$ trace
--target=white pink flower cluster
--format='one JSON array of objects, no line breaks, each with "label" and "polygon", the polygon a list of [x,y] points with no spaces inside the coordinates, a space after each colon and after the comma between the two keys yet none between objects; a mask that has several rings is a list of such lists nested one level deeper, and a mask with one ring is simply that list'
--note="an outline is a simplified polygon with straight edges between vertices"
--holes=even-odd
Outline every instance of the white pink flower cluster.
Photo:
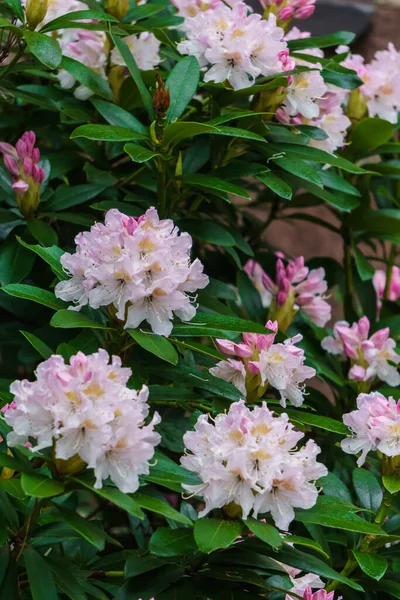
[{"label": "white pink flower cluster", "polygon": [[311,439],[300,450],[296,450],[297,442],[305,436],[302,432],[296,431],[285,413],[275,418],[265,403],[250,411],[244,401],[232,403],[227,414],[219,414],[211,424],[208,415],[200,415],[193,431],[184,434],[184,444],[191,453],[181,458],[182,465],[199,476],[203,483],[195,485],[184,485],[185,490],[192,494],[202,496],[206,506],[199,516],[204,516],[214,509],[233,503],[241,507],[244,520],[252,513],[254,517],[270,512],[276,526],[286,531],[294,517],[294,508],[311,508],[317,500],[318,492],[314,482],[327,473],[326,467],[315,460],[321,449]]},{"label": "white pink flower cluster", "polygon": [[121,358],[113,356],[111,360],[106,350],[100,349],[97,353],[87,356],[81,352],[70,358],[68,365],[61,356],[53,355],[37,367],[35,382],[25,380],[13,382],[9,390],[14,394],[14,400],[5,412],[5,422],[14,429],[7,436],[7,445],[12,446],[35,442],[32,451],[37,451],[55,445],[55,458],[65,460],[78,456],[89,468],[93,468],[96,478],[95,488],[102,488],[102,481],[109,477],[122,492],[135,492],[139,486],[138,475],[149,473],[149,462],[154,454],[154,448],[160,441],[160,435],[153,430],[161,420],[156,412],[148,426],[143,423],[149,414],[148,389],[145,385],[138,393],[126,386],[132,370],[121,367]]},{"label": "white pink flower cluster", "polygon": [[[292,70],[298,65],[307,66],[313,70],[290,76],[287,96],[282,106],[277,110],[276,115],[280,122],[295,125],[308,124],[322,129],[327,136],[325,140],[310,140],[309,145],[331,153],[344,145],[346,132],[352,123],[343,111],[343,104],[348,93],[333,85],[326,84],[321,74],[322,64],[318,62],[311,63],[304,60],[290,58]],[[309,38],[311,34],[307,32],[302,32],[294,26],[285,37],[286,41]],[[323,58],[324,54],[322,50],[316,49],[302,50],[302,53],[319,58]]]},{"label": "white pink flower cluster", "polygon": [[[290,578],[292,585],[290,592],[298,596],[303,597],[307,590],[314,588],[320,589],[324,587],[324,583],[319,576],[309,573],[298,577],[302,572],[301,570],[284,564],[283,563],[279,563],[287,572]],[[291,545],[289,540],[287,545]]]},{"label": "white pink flower cluster", "polygon": [[352,436],[342,440],[341,445],[344,452],[351,454],[361,454],[357,461],[358,466],[363,466],[368,452],[378,450],[387,456],[392,457],[400,455],[400,400],[396,401],[391,397],[387,399],[377,391],[367,394],[360,394],[357,399],[357,409],[343,416],[343,421],[351,430]]},{"label": "white pink flower cluster", "polygon": [[[398,114],[400,110],[400,54],[392,43],[389,43],[387,49],[376,52],[374,59],[369,64],[365,64],[363,56],[350,54],[342,64],[346,67],[355,71],[363,82],[363,85],[359,88],[366,101],[367,108],[370,116],[377,116],[390,122],[396,124],[398,120]],[[348,51],[349,47],[341,47],[341,51]]]},{"label": "white pink flower cluster", "polygon": [[[328,592],[322,589],[317,591],[313,593],[311,588],[309,586],[305,591],[303,597],[304,600],[335,600],[335,591]],[[287,594],[285,600],[296,600],[289,594]],[[336,599],[339,600],[343,600],[341,596]]]},{"label": "white pink flower cluster", "polygon": [[316,0],[260,0],[260,1],[264,8],[272,8],[282,22],[288,21],[288,20],[293,18],[302,20],[307,19],[313,15],[315,11],[315,6]]},{"label": "white pink flower cluster", "polygon": [[304,257],[300,256],[293,261],[288,261],[286,267],[280,255],[277,260],[275,282],[271,279],[257,262],[249,260],[243,268],[262,297],[263,306],[272,308],[271,318],[278,318],[280,328],[286,329],[290,323],[281,324],[280,312],[284,312],[287,321],[287,313],[301,311],[309,317],[311,321],[320,327],[324,327],[331,317],[331,306],[326,302],[324,294],[327,290],[327,283],[325,279],[325,270],[321,268],[310,270],[304,264]]},{"label": "white pink flower cluster", "polygon": [[390,328],[382,328],[369,337],[370,323],[368,318],[364,316],[358,322],[351,325],[345,321],[338,321],[334,327],[334,334],[323,339],[321,343],[323,349],[331,354],[349,358],[352,364],[348,375],[350,379],[371,384],[376,378],[393,387],[400,385],[400,375],[396,366],[400,363],[400,356],[396,351],[396,341],[390,337]]},{"label": "white pink flower cluster", "polygon": [[125,328],[137,328],[144,320],[149,323],[154,333],[167,336],[171,333],[173,313],[185,320],[191,320],[196,313],[195,297],[190,297],[197,289],[206,287],[210,279],[203,273],[203,265],[199,260],[189,261],[193,238],[187,233],[180,234],[172,220],[160,220],[156,208],[151,208],[138,219],[124,215],[116,209],[109,210],[105,217],[105,224],[97,223],[87,232],[80,232],[75,240],[77,247],[76,254],[65,253],[61,258],[62,266],[73,276],[69,280],[58,283],[55,289],[56,296],[65,300],[74,302],[76,311],[87,304],[94,308],[112,305],[117,309],[116,317],[125,323]]},{"label": "white pink flower cluster", "polygon": [[266,76],[284,71],[288,53],[287,44],[283,39],[284,33],[282,28],[276,26],[276,16],[271,14],[267,20],[256,14],[249,14],[249,8],[245,3],[239,2],[232,8],[222,3],[212,10],[198,13],[195,17],[187,17],[184,24],[184,28],[187,39],[178,43],[178,50],[182,53],[196,56],[201,67],[212,65],[205,74],[203,81],[221,83],[227,80],[232,86],[236,90],[251,86],[259,75]]},{"label": "white pink flower cluster", "polygon": [[13,183],[12,187],[16,194],[25,194],[31,187],[37,189],[39,194],[40,184],[44,181],[45,175],[44,170],[39,167],[40,155],[39,149],[35,147],[36,139],[36,134],[32,131],[27,131],[17,142],[15,147],[8,143],[4,142],[0,142],[0,151],[3,155],[4,160],[4,164],[11,176]]},{"label": "white pink flower cluster", "polygon": [[258,398],[264,393],[268,384],[280,391],[281,405],[285,408],[287,399],[295,406],[301,406],[304,400],[305,380],[314,377],[316,373],[315,369],[304,365],[305,359],[304,351],[295,345],[303,338],[300,334],[281,343],[273,344],[278,328],[278,323],[269,321],[265,326],[274,333],[264,334],[243,333],[243,342],[238,344],[228,340],[217,339],[216,343],[220,351],[227,356],[234,357],[220,362],[214,367],[209,370],[211,374],[232,383],[240,390],[245,398],[254,385],[254,377],[260,377]]},{"label": "white pink flower cluster", "polygon": [[[378,302],[377,301],[378,312],[380,311],[382,303],[384,296],[386,285],[386,272],[382,270],[376,270],[373,279],[373,284],[375,288],[377,294]],[[391,302],[397,302],[400,298],[400,268],[396,266],[393,266],[390,281],[389,291],[388,298]]]},{"label": "white pink flower cluster", "polygon": [[221,0],[171,0],[173,4],[177,10],[178,15],[182,17],[195,17],[198,13],[213,9],[224,4],[227,4],[232,7],[236,5],[240,0],[224,0],[224,2]]}]

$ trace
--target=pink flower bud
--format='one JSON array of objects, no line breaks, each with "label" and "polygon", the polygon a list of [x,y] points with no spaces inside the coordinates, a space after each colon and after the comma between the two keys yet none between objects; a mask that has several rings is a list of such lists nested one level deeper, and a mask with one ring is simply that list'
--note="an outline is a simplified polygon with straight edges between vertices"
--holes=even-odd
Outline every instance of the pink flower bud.
[{"label": "pink flower bud", "polygon": [[358,365],[354,365],[349,371],[349,379],[357,381],[363,381],[366,375],[366,372],[364,368]]},{"label": "pink flower bud", "polygon": [[279,122],[283,123],[284,124],[289,124],[290,122],[290,117],[284,109],[280,108],[279,107],[276,111],[275,115]]},{"label": "pink flower bud", "polygon": [[34,166],[31,158],[27,157],[25,157],[23,161],[23,166],[26,176],[28,177],[32,176],[33,172],[33,166]]},{"label": "pink flower bud", "polygon": [[24,140],[22,138],[16,142],[16,149],[18,153],[19,158],[22,159],[29,155],[28,148]]},{"label": "pink flower bud", "polygon": [[274,321],[268,320],[265,326],[268,329],[276,333],[278,332],[278,322],[279,321],[275,320]]},{"label": "pink flower bud", "polygon": [[5,156],[9,156],[15,159],[16,160],[18,160],[18,154],[16,150],[12,145],[5,142],[0,142],[0,152]]},{"label": "pink flower bud", "polygon": [[311,17],[315,11],[315,6],[313,5],[308,5],[295,11],[294,16],[295,18],[299,19],[304,20]]},{"label": "pink flower bud", "polygon": [[33,162],[37,164],[40,160],[40,151],[38,148],[34,148],[32,152],[32,158]]},{"label": "pink flower bud", "polygon": [[280,306],[284,305],[285,301],[286,301],[287,295],[285,292],[281,291],[277,294],[277,304]]},{"label": "pink flower bud", "polygon": [[36,165],[33,165],[33,170],[32,174],[33,178],[36,183],[42,183],[44,179],[45,175],[44,171]]},{"label": "pink flower bud", "polygon": [[357,352],[349,342],[345,340],[343,340],[343,344],[345,353],[349,358],[357,360],[356,359],[358,358],[358,354]]},{"label": "pink flower bud", "polygon": [[275,285],[269,276],[264,272],[263,271],[262,278],[262,283],[265,287],[267,290],[271,291],[275,290]]},{"label": "pink flower bud", "polygon": [[374,333],[370,338],[370,340],[374,345],[376,348],[381,349],[384,344],[389,337],[390,333],[390,329],[388,328],[383,328]]},{"label": "pink flower bud", "polygon": [[18,181],[14,183],[12,187],[14,191],[18,194],[22,194],[27,192],[29,188],[29,186],[26,182],[22,180],[18,180]]},{"label": "pink flower bud", "polygon": [[283,22],[286,21],[292,17],[294,12],[293,7],[289,6],[287,6],[281,10],[278,15],[279,19]]},{"label": "pink flower bud", "polygon": [[9,155],[5,155],[4,158],[4,164],[9,173],[15,177],[18,177],[20,173],[20,168],[16,160]]},{"label": "pink flower bud", "polygon": [[229,340],[223,339],[216,339],[215,341],[218,348],[224,355],[229,356],[233,356],[236,354],[235,349],[236,344],[233,342]]},{"label": "pink flower bud", "polygon": [[368,318],[365,316],[358,321],[358,327],[357,325],[358,333],[358,334],[361,340],[364,340],[368,338],[369,331],[370,327],[370,323]]},{"label": "pink flower bud", "polygon": [[[302,125],[303,123],[303,118],[300,114],[293,117],[292,116],[291,123],[294,125]],[[288,80],[289,79],[293,80],[293,76],[289,76]],[[290,86],[290,83],[289,84]]]},{"label": "pink flower bud", "polygon": [[258,375],[260,372],[259,362],[255,361],[250,361],[248,364],[248,370],[251,374],[256,375]]},{"label": "pink flower bud", "polygon": [[243,343],[239,343],[241,344],[234,344],[235,355],[241,358],[249,358],[253,353],[253,349]]},{"label": "pink flower bud", "polygon": [[247,346],[255,347],[257,344],[257,334],[251,333],[244,333],[242,337],[244,342]]}]

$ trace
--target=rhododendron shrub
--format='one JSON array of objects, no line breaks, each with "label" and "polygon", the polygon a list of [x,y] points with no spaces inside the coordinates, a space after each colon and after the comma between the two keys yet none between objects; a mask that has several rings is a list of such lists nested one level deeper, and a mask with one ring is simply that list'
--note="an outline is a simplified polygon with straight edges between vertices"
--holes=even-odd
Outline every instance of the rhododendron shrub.
[{"label": "rhododendron shrub", "polygon": [[400,50],[390,41],[368,62],[353,50],[353,34],[346,31],[313,38],[306,21],[318,8],[317,0],[263,0],[250,6],[241,0],[0,0],[0,559],[0,600],[257,600],[380,600],[399,597],[400,560],[400,348],[400,223],[399,168]]}]

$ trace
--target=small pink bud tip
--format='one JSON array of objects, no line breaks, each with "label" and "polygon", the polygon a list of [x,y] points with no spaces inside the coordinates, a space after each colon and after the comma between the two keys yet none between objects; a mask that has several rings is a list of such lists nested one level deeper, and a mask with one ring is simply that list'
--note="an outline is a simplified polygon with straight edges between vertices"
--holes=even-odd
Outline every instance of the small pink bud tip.
[{"label": "small pink bud tip", "polygon": [[287,6],[281,10],[278,15],[279,19],[284,22],[285,21],[286,21],[292,17],[294,12],[293,7],[289,6]]},{"label": "small pink bud tip", "polygon": [[257,375],[261,372],[260,371],[259,363],[255,361],[250,361],[248,364],[248,370],[251,374],[256,375]]},{"label": "small pink bud tip", "polygon": [[252,348],[243,343],[239,343],[241,344],[235,344],[234,347],[236,356],[240,357],[241,358],[248,358],[252,356],[253,352]]},{"label": "small pink bud tip", "polygon": [[309,18],[314,14],[315,10],[315,5],[311,5],[301,8],[297,9],[294,14],[294,17],[301,20],[304,20]]},{"label": "small pink bud tip", "polygon": [[15,177],[19,177],[20,172],[20,168],[16,160],[9,155],[4,155],[4,164],[9,173]]},{"label": "small pink bud tip", "polygon": [[14,191],[18,194],[22,194],[27,192],[29,188],[29,186],[26,182],[22,180],[19,180],[15,183],[14,183],[12,187]]},{"label": "small pink bud tip", "polygon": [[234,356],[235,354],[235,344],[231,341],[223,339],[216,339],[215,341],[218,348],[224,355],[230,356]]},{"label": "small pink bud tip", "polygon": [[31,158],[27,157],[25,157],[23,161],[23,166],[26,176],[28,177],[32,176],[33,172],[33,166],[34,166]]},{"label": "small pink bud tip", "polygon": [[17,160],[18,158],[18,154],[16,150],[12,145],[5,142],[0,142],[0,151],[5,157],[8,156],[12,158]]},{"label": "small pink bud tip", "polygon": [[277,294],[277,304],[280,306],[284,305],[285,301],[286,301],[287,295],[285,292],[281,291]]}]

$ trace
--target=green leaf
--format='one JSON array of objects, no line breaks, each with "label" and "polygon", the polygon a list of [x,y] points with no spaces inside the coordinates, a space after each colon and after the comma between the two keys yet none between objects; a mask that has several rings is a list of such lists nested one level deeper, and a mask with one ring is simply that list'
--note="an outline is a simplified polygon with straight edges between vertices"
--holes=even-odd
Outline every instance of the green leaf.
[{"label": "green leaf", "polygon": [[74,186],[69,186],[65,185],[58,187],[54,195],[46,205],[47,210],[61,211],[83,203],[88,201],[95,197],[104,190],[105,185],[101,185],[88,183],[89,184],[85,184]]},{"label": "green leaf", "polygon": [[352,156],[360,156],[367,153],[390,140],[393,135],[393,125],[386,120],[375,117],[373,118],[364,118],[356,124],[348,140],[348,149]]},{"label": "green leaf", "polygon": [[321,74],[326,83],[332,84],[344,89],[349,90],[357,89],[359,87],[363,84],[362,80],[358,76],[353,70],[345,68],[344,66],[332,62],[322,69]]},{"label": "green leaf", "polygon": [[53,353],[52,349],[46,344],[34,335],[26,331],[21,331],[22,334],[35,349],[43,358],[47,360]]},{"label": "green leaf", "polygon": [[291,200],[292,196],[292,190],[290,186],[279,178],[278,176],[271,172],[259,174],[255,177],[270,189],[276,194],[281,197],[287,200]]},{"label": "green leaf", "polygon": [[91,319],[85,315],[78,312],[71,310],[65,309],[57,311],[50,321],[50,325],[57,328],[69,329],[72,328],[81,328],[104,329],[112,329],[112,327],[109,327]]},{"label": "green leaf", "polygon": [[237,272],[237,285],[240,298],[249,318],[257,322],[265,322],[265,310],[262,303],[260,294],[248,277],[244,272]]},{"label": "green leaf", "polygon": [[156,113],[153,105],[151,96],[143,81],[140,69],[139,69],[131,51],[125,41],[116,35],[111,34],[111,37],[116,47],[119,51],[137,87],[145,107],[152,121],[154,121],[156,117]]},{"label": "green leaf", "polygon": [[157,152],[144,147],[137,144],[129,143],[124,146],[124,151],[131,157],[132,161],[139,163],[143,163],[147,162],[155,157],[162,156],[161,154]]},{"label": "green leaf", "polygon": [[187,185],[191,185],[203,187],[207,189],[217,190],[238,196],[250,200],[251,198],[248,192],[236,185],[211,175],[195,174],[189,174],[176,178],[182,181]]},{"label": "green leaf", "polygon": [[130,496],[120,491],[119,489],[111,487],[104,487],[100,489],[96,489],[83,479],[75,478],[75,480],[101,497],[111,502],[120,508],[121,508],[130,514],[140,519],[144,519],[144,515],[136,501]]},{"label": "green leaf", "polygon": [[235,240],[232,235],[215,221],[187,219],[176,222],[180,229],[180,230],[185,231],[195,238],[206,242],[212,244],[225,247],[235,245]]},{"label": "green leaf", "polygon": [[258,134],[251,131],[234,127],[226,126],[218,126],[218,130],[214,134],[228,137],[232,137],[241,139],[245,139],[259,142],[266,143],[266,139],[262,136]]},{"label": "green leaf", "polygon": [[111,125],[125,128],[144,135],[148,138],[149,134],[147,128],[137,119],[127,111],[116,105],[96,98],[90,100],[94,106],[105,120]]},{"label": "green leaf", "polygon": [[322,183],[319,175],[314,168],[309,165],[304,161],[295,157],[282,156],[279,152],[275,153],[271,150],[268,150],[267,154],[270,160],[274,162],[285,171],[313,184],[317,187],[322,188]]},{"label": "green leaf", "polygon": [[378,525],[368,522],[354,513],[349,511],[349,504],[337,498],[333,498],[329,496],[320,496],[316,504],[310,510],[296,510],[296,519],[301,522],[321,525],[325,527],[330,527],[371,535],[387,535]]},{"label": "green leaf", "polygon": [[125,565],[124,574],[125,578],[131,578],[144,573],[148,573],[167,563],[167,561],[160,559],[150,555],[149,553],[145,554],[138,554],[129,555]]},{"label": "green leaf", "polygon": [[386,490],[388,490],[391,494],[395,494],[400,491],[400,475],[399,475],[395,473],[394,474],[388,475],[383,475],[382,480],[384,486]]},{"label": "green leaf", "polygon": [[282,547],[283,541],[279,532],[276,528],[262,521],[257,520],[253,519],[248,519],[243,522],[253,534],[257,537],[271,546],[278,551]]},{"label": "green leaf", "polygon": [[340,498],[348,502],[352,503],[352,498],[349,490],[342,480],[333,473],[329,472],[326,476],[322,477],[318,480],[318,486],[321,486],[323,490],[326,495],[335,497]]},{"label": "green leaf", "polygon": [[62,506],[58,506],[57,508],[64,520],[76,531],[84,538],[93,545],[100,551],[104,550],[106,535],[98,521],[89,521],[78,514],[74,511]]},{"label": "green leaf", "polygon": [[[194,330],[198,329],[198,335],[209,335],[208,330],[211,329],[217,329],[229,332],[245,333],[257,333],[266,334],[270,332],[270,331],[262,325],[252,321],[224,315],[198,312],[194,318],[184,326],[180,326],[183,332],[185,327]],[[173,332],[175,332],[175,327]],[[348,431],[346,427],[346,432]]]},{"label": "green leaf", "polygon": [[163,557],[180,556],[194,553],[197,549],[192,528],[175,529],[165,528],[159,528],[152,536],[149,543],[149,550],[157,556]]},{"label": "green leaf", "polygon": [[2,291],[12,296],[32,301],[56,310],[62,309],[66,306],[65,302],[55,297],[53,293],[43,289],[34,286],[23,284],[8,284],[1,288]]},{"label": "green leaf", "polygon": [[368,576],[378,581],[383,577],[388,567],[387,560],[383,557],[375,554],[353,550],[353,554],[363,572]]},{"label": "green leaf", "polygon": [[54,579],[50,567],[42,556],[35,550],[29,546],[26,546],[23,553],[24,561],[27,572],[29,584],[29,589],[32,596],[32,600],[57,600],[58,596]]},{"label": "green leaf", "polygon": [[303,536],[289,535],[283,540],[291,545],[298,545],[306,547],[316,551],[322,555],[329,560],[329,555],[323,548],[319,543],[312,539],[301,537]]},{"label": "green leaf", "polygon": [[362,206],[360,209],[354,213],[351,218],[351,223],[356,231],[363,231],[376,233],[391,234],[391,233],[399,235],[400,229],[400,211],[396,209],[365,210]]},{"label": "green leaf", "polygon": [[355,244],[352,245],[353,249],[357,271],[362,281],[367,281],[373,278],[375,273],[375,269],[369,262]]},{"label": "green leaf", "polygon": [[119,23],[118,19],[107,13],[96,10],[81,10],[68,13],[56,18],[47,23],[41,30],[42,33],[59,30],[65,28],[66,25],[72,23],[76,26],[76,21],[90,20],[94,20],[98,22],[114,22]]},{"label": "green leaf", "polygon": [[37,498],[46,498],[56,496],[64,492],[64,488],[63,484],[42,475],[23,473],[21,477],[22,488],[27,495]]},{"label": "green leaf", "polygon": [[83,64],[71,58],[64,56],[61,63],[61,68],[66,70],[71,75],[80,83],[89,89],[95,94],[109,101],[113,101],[113,95],[108,83],[98,74]]},{"label": "green leaf", "polygon": [[330,431],[342,435],[348,435],[349,432],[347,427],[340,421],[327,417],[321,416],[317,414],[304,411],[302,410],[287,409],[283,410],[288,414],[289,418],[300,423],[328,431]]},{"label": "green leaf", "polygon": [[162,515],[167,518],[186,525],[192,525],[191,521],[188,517],[171,507],[169,503],[160,499],[144,493],[136,492],[133,497],[134,500],[137,505],[146,510]]},{"label": "green leaf", "polygon": [[19,238],[10,238],[3,242],[0,248],[0,284],[4,285],[12,283],[17,283],[26,278],[29,274],[33,266],[34,261],[34,257],[22,247],[18,244]]},{"label": "green leaf", "polygon": [[359,174],[365,174],[365,170],[349,161],[343,158],[316,148],[308,146],[292,143],[288,144],[280,144],[278,145],[270,144],[268,148],[278,153],[285,150],[291,156],[298,156],[304,159],[334,166],[350,173]]},{"label": "green leaf", "polygon": [[44,246],[50,246],[57,245],[58,241],[58,237],[56,232],[50,224],[42,220],[36,219],[29,219],[27,222],[27,226],[29,231],[36,240],[39,243]]},{"label": "green leaf", "polygon": [[361,506],[376,513],[378,510],[382,501],[383,495],[381,487],[375,476],[372,473],[365,469],[357,468],[352,472],[353,484]]},{"label": "green leaf", "polygon": [[183,113],[196,92],[200,76],[200,69],[197,59],[193,56],[186,56],[179,61],[172,70],[166,82],[166,87],[170,92],[170,105],[167,112],[166,119],[166,125],[167,125],[179,118]]},{"label": "green leaf", "polygon": [[[198,483],[199,481],[196,475],[188,471],[163,454],[158,450],[156,450],[153,460],[149,475],[144,476],[145,480],[155,483],[172,490],[182,493],[184,489],[180,486],[183,483],[191,485]],[[142,507],[146,507],[142,504],[145,500],[143,499],[138,501]]]},{"label": "green leaf", "polygon": [[212,134],[219,130],[215,127],[202,123],[182,121],[172,123],[165,128],[165,143],[168,145],[175,145],[184,140],[202,134]]},{"label": "green leaf", "polygon": [[322,36],[313,36],[306,39],[302,39],[292,40],[287,43],[291,51],[315,48],[323,48],[340,45],[348,45],[354,40],[355,36],[354,32],[340,31],[333,34]]},{"label": "green leaf", "polygon": [[279,551],[279,561],[283,563],[299,569],[309,573],[313,573],[327,579],[330,579],[341,582],[358,591],[363,591],[363,588],[359,584],[339,573],[338,573],[327,564],[318,558],[309,553],[304,553],[296,549],[292,549],[286,545]]},{"label": "green leaf", "polygon": [[25,14],[20,0],[6,0],[6,3],[13,12],[20,20],[23,23],[25,23]]},{"label": "green leaf", "polygon": [[40,62],[51,69],[56,69],[60,66],[62,59],[62,52],[59,44],[53,37],[45,35],[41,33],[33,31],[25,30],[24,35],[25,40],[30,51]]},{"label": "green leaf", "polygon": [[140,139],[138,140],[146,139],[146,136],[135,131],[122,127],[110,125],[82,125],[75,129],[70,136],[73,139],[81,137],[88,139],[97,141],[118,142],[122,142]]},{"label": "green leaf", "polygon": [[233,521],[209,518],[203,518],[196,521],[194,525],[194,537],[199,550],[207,554],[221,548],[227,548],[241,535],[243,528],[243,524]]},{"label": "green leaf", "polygon": [[173,345],[164,337],[152,333],[148,333],[137,330],[128,329],[127,331],[129,334],[141,347],[165,361],[173,365],[178,364],[178,355]]},{"label": "green leaf", "polygon": [[17,238],[19,244],[35,253],[48,263],[57,277],[61,280],[66,279],[66,275],[64,272],[60,262],[60,257],[65,253],[62,249],[57,246],[52,246],[47,248],[37,245],[32,245],[25,242],[20,238]]}]

